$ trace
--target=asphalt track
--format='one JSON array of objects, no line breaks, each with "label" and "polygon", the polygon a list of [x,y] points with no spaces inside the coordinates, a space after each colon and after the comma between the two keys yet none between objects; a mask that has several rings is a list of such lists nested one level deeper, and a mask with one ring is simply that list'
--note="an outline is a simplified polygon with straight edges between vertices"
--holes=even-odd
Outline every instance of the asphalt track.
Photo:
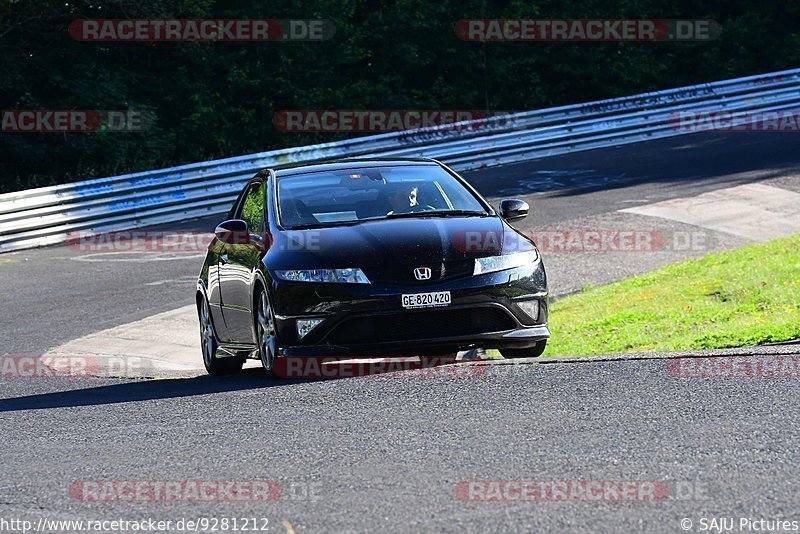
[{"label": "asphalt track", "polygon": [[[255,369],[237,377],[144,381],[96,379],[0,379],[3,461],[0,465],[0,519],[159,519],[243,517],[268,518],[271,532],[454,531],[544,530],[681,532],[681,519],[691,519],[696,533],[703,518],[799,519],[796,485],[799,473],[797,379],[679,379],[670,375],[664,359],[567,364],[488,366],[479,376],[430,378],[406,375],[310,382],[271,382]],[[795,134],[698,135],[575,154],[475,172],[466,176],[488,197],[524,196],[534,212],[522,229],[653,227],[664,233],[696,230],[684,224],[618,212],[623,209],[759,181],[800,193],[800,157]],[[97,258],[62,246],[1,255],[2,354],[38,354],[76,337],[186,305],[190,301],[200,258]],[[85,502],[68,491],[75,480],[275,480],[284,490],[275,502]],[[462,481],[509,480],[657,481],[671,488],[668,496],[655,502],[464,502],[454,488]],[[544,256],[556,297],[688,256],[745,243],[745,239],[709,231],[703,248],[628,255],[570,254]],[[169,227],[211,230],[216,216]]]},{"label": "asphalt track", "polygon": [[[0,400],[3,459],[0,470],[0,517],[31,519],[158,519],[245,517],[268,518],[272,532],[287,532],[284,521],[296,532],[446,531],[451,532],[681,532],[680,520],[720,517],[797,520],[799,447],[796,379],[677,379],[669,376],[664,359],[573,364],[491,366],[480,378],[407,378],[403,376],[276,384],[254,369],[236,377],[148,381],[83,380],[3,381],[4,400]],[[456,491],[457,484],[472,480],[655,481],[669,488],[663,500],[630,502],[464,502]],[[93,493],[69,493],[76,481],[118,480],[122,481],[247,480],[275,480],[284,491],[275,502],[92,502]]]}]

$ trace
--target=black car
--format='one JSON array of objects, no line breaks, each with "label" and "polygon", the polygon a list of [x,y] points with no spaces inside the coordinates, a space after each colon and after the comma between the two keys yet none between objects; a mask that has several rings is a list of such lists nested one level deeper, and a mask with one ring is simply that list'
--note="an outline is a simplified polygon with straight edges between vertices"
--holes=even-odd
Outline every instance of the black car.
[{"label": "black car", "polygon": [[498,348],[505,357],[534,357],[543,353],[548,337],[548,291],[544,266],[535,244],[506,222],[527,216],[528,204],[514,199],[500,201],[499,214],[463,178],[441,163],[427,159],[343,161],[260,171],[244,188],[210,244],[197,285],[196,299],[200,321],[204,363],[211,375],[239,370],[247,357],[258,358],[269,372],[276,357],[341,356],[443,355],[473,348]]}]

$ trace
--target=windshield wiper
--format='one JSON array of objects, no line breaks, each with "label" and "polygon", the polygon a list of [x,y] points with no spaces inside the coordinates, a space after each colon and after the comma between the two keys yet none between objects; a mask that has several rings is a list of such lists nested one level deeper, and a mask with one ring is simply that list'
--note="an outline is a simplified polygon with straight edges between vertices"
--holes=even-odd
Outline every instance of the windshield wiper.
[{"label": "windshield wiper", "polygon": [[389,214],[381,218],[391,219],[392,218],[411,218],[416,217],[420,218],[431,217],[470,216],[477,216],[484,217],[489,215],[485,212],[470,210],[433,210],[429,211],[421,211]]},{"label": "windshield wiper", "polygon": [[482,211],[470,210],[457,210],[439,210],[424,212],[419,212],[423,215],[438,216],[474,216],[483,217],[488,216],[488,213]]}]

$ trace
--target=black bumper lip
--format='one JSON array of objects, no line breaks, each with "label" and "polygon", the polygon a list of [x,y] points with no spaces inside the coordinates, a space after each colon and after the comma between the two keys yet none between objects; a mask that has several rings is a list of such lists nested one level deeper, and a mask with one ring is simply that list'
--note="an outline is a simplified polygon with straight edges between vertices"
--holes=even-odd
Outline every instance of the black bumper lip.
[{"label": "black bumper lip", "polygon": [[462,336],[428,338],[400,343],[392,341],[344,346],[338,345],[315,345],[288,347],[284,349],[284,355],[290,357],[308,357],[331,356],[364,358],[369,357],[388,357],[433,355],[464,350],[474,346],[480,346],[488,349],[511,348],[524,348],[551,336],[547,323],[533,326],[521,326],[515,329]]}]

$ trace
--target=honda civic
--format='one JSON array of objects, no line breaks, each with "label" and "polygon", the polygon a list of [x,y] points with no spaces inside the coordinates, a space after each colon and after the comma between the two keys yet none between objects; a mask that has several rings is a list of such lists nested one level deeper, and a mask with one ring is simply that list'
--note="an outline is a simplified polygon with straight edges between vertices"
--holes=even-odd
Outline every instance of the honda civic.
[{"label": "honda civic", "polygon": [[496,211],[467,181],[445,165],[432,159],[354,160],[262,170],[245,185],[224,221],[217,226],[197,283],[196,296],[204,364],[210,375],[239,371],[247,358],[259,359],[269,373],[280,357],[339,356],[436,356],[477,348],[498,349],[505,358],[541,356],[549,337],[547,280],[543,263],[535,243],[509,224],[528,215],[528,204],[518,199],[501,200]]}]

